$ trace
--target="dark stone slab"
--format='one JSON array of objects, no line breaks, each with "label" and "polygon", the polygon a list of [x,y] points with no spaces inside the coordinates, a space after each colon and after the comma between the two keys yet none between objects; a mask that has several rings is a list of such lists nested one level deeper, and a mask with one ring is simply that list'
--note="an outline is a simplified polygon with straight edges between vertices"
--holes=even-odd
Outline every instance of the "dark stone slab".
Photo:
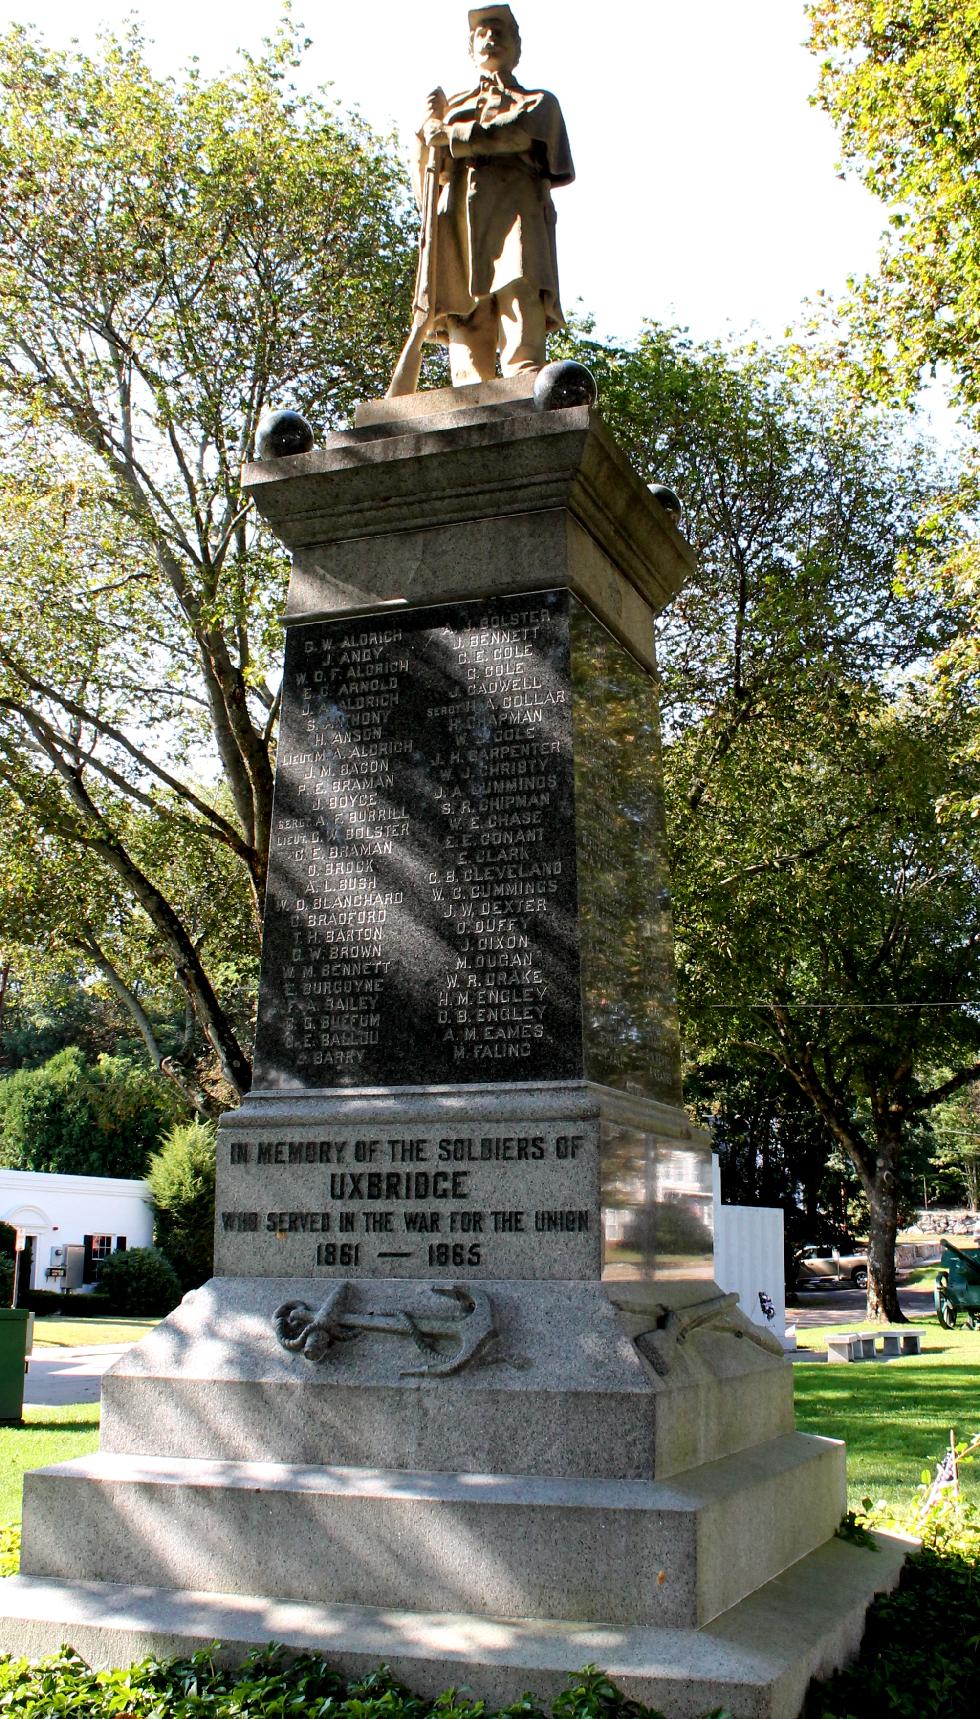
[{"label": "dark stone slab", "polygon": [[566,589],[396,611],[385,617],[318,621],[289,628],[256,1052],[256,1087],[301,1089],[587,1079],[677,1102],[680,1093],[669,912],[662,858],[662,801],[654,688],[649,676]]},{"label": "dark stone slab", "polygon": [[289,631],[256,1050],[257,1087],[323,1087],[574,1078],[582,1073],[573,813],[571,692],[567,592],[549,592],[296,626]]}]

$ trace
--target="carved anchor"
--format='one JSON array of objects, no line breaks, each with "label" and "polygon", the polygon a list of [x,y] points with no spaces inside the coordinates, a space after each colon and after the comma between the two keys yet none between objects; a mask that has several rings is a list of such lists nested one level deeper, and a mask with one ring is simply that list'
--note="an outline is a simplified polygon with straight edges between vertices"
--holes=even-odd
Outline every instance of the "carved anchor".
[{"label": "carved anchor", "polygon": [[[302,1354],[309,1362],[321,1362],[336,1344],[351,1341],[364,1332],[373,1331],[410,1338],[422,1352],[432,1357],[426,1365],[402,1370],[401,1377],[441,1377],[459,1372],[472,1363],[496,1333],[492,1305],[484,1294],[461,1285],[448,1286],[432,1285],[433,1293],[455,1301],[457,1310],[440,1315],[437,1311],[398,1309],[357,1312],[349,1307],[351,1285],[342,1281],[331,1292],[317,1312],[299,1299],[282,1304],[274,1314],[274,1326],[279,1342],[289,1351]],[[439,1349],[439,1341],[455,1340],[456,1346],[448,1355]]]}]

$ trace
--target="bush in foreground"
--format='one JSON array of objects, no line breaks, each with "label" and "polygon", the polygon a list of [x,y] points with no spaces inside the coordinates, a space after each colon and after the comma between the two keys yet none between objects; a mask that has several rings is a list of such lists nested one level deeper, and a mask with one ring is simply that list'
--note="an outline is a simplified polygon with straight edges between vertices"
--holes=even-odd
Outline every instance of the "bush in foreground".
[{"label": "bush in foreground", "polygon": [[[348,1682],[315,1654],[304,1654],[288,1661],[282,1650],[272,1646],[255,1653],[237,1670],[223,1670],[205,1650],[188,1659],[163,1662],[149,1659],[124,1671],[94,1671],[67,1649],[33,1667],[23,1660],[0,1659],[0,1710],[19,1719],[50,1719],[54,1713],[70,1713],[81,1719],[101,1719],[108,1713],[126,1714],[126,1719],[280,1719],[287,1714],[302,1719],[546,1719],[546,1713],[532,1694],[503,1709],[492,1709],[452,1688],[431,1701],[414,1695],[395,1680],[384,1666],[366,1677]],[[594,1666],[570,1677],[571,1687],[554,1699],[552,1719],[665,1719],[660,1712],[628,1699]],[[733,1719],[727,1710],[717,1708],[703,1719]]]},{"label": "bush in foreground", "polygon": [[114,1314],[141,1317],[162,1316],[170,1312],[181,1300],[182,1292],[181,1285],[173,1266],[159,1249],[150,1247],[113,1253],[102,1261],[99,1274],[99,1291],[104,1311]]},{"label": "bush in foreground", "polygon": [[980,1569],[976,1556],[939,1551],[928,1546],[908,1559],[896,1591],[880,1597],[871,1608],[859,1660],[824,1683],[812,1685],[805,1709],[806,1719],[880,1719],[885,1714],[901,1719],[945,1719],[980,1713]]}]

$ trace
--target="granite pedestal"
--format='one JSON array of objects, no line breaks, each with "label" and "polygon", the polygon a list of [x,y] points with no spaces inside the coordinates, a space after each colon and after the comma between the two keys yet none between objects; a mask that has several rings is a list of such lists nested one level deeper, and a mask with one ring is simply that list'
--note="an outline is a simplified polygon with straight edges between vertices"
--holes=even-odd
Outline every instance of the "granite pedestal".
[{"label": "granite pedestal", "polygon": [[495,1701],[556,1692],[567,1672],[592,1659],[677,1719],[725,1702],[736,1714],[793,1717],[809,1679],[855,1649],[870,1594],[896,1579],[903,1547],[870,1556],[831,1537],[845,1503],[843,1446],[794,1432],[791,1365],[713,1283],[708,1142],[683,1111],[659,756],[654,619],[691,567],[690,549],[588,407],[536,413],[521,380],[373,404],[317,451],[249,468],[246,486],[294,558],[253,1091],[219,1130],[216,1275],[105,1377],[101,1452],[27,1477],[21,1577],[0,1587],[0,1647],[34,1651],[68,1640],[96,1661],[224,1639],[232,1656],[259,1638],[321,1648],[349,1670],[383,1659],[423,1692],[463,1681]]}]

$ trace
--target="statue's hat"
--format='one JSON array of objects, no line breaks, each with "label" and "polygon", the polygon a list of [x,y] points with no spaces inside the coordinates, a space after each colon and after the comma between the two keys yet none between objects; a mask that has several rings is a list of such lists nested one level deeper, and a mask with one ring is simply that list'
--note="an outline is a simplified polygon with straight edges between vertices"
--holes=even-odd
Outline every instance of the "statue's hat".
[{"label": "statue's hat", "polygon": [[518,26],[509,4],[491,4],[470,9],[468,13],[469,28],[472,33],[480,24],[493,19],[505,21],[516,33]]}]

